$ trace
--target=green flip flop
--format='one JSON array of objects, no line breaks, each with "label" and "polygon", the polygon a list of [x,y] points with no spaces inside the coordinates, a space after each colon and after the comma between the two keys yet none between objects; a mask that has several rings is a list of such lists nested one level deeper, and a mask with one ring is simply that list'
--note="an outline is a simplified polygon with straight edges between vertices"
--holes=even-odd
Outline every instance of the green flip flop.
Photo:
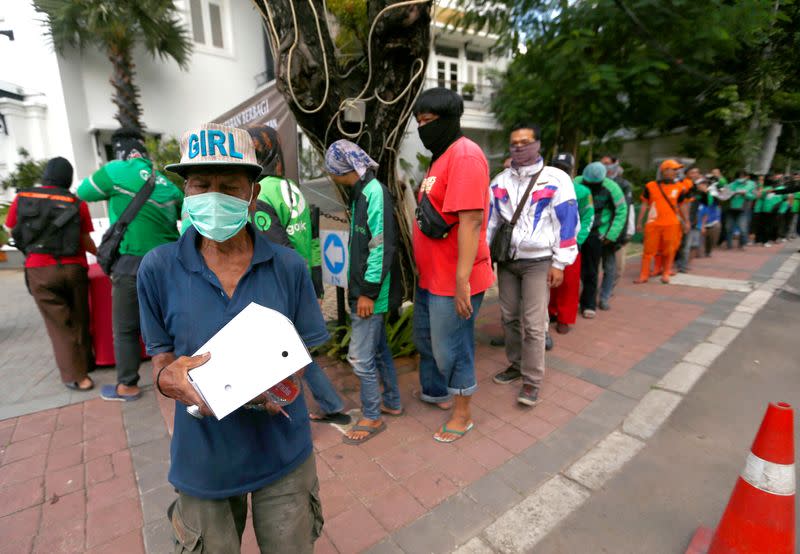
[{"label": "green flip flop", "polygon": [[434,440],[441,443],[451,443],[456,441],[462,438],[466,434],[474,428],[474,423],[471,421],[464,431],[451,430],[447,428],[446,424],[443,424],[440,433],[443,434],[452,434],[458,437],[450,440],[446,440],[438,437],[434,435]]}]

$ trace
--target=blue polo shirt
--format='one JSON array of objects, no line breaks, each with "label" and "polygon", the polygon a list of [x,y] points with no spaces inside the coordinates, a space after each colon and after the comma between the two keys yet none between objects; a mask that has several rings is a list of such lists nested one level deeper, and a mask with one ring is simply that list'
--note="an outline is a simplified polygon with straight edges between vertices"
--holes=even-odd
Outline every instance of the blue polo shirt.
[{"label": "blue polo shirt", "polygon": [[[175,356],[191,355],[251,302],[279,311],[291,320],[309,348],[326,342],[328,335],[305,261],[294,251],[271,243],[248,224],[247,229],[254,241],[254,252],[250,266],[237,285],[232,298],[228,298],[214,273],[210,271],[197,248],[199,236],[194,227],[189,228],[177,242],[159,246],[148,253],[141,262],[137,281],[142,331],[149,355],[174,352]],[[301,394],[297,400],[285,408],[291,418],[241,408],[218,422],[213,416],[198,420],[187,413],[184,405],[176,402],[169,480],[178,490],[192,496],[211,499],[227,498],[256,490],[283,477],[304,462],[313,451],[308,412]],[[270,347],[269,338],[265,337],[265,348]]]}]

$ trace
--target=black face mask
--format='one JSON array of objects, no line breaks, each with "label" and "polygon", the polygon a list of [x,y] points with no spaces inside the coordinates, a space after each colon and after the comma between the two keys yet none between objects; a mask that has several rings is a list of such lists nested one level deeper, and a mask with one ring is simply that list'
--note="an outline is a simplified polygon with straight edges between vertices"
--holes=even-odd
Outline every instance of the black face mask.
[{"label": "black face mask", "polygon": [[462,136],[460,125],[460,119],[457,117],[440,117],[418,128],[419,136],[425,148],[431,151],[433,155],[432,161],[434,161],[443,154],[452,143]]}]

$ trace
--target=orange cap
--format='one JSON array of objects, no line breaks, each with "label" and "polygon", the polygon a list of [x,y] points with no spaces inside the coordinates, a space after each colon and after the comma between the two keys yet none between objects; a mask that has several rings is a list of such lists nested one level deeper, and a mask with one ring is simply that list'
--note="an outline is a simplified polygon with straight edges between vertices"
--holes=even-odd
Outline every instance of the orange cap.
[{"label": "orange cap", "polygon": [[685,167],[677,161],[673,159],[668,159],[663,161],[660,166],[660,170],[663,171],[666,169],[680,169]]}]

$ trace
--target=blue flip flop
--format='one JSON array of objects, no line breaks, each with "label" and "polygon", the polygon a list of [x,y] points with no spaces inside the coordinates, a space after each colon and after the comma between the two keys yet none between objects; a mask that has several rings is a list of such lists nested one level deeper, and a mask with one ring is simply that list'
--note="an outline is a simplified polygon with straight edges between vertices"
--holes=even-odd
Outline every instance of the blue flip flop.
[{"label": "blue flip flop", "polygon": [[123,395],[118,393],[116,384],[112,385],[103,385],[101,389],[101,398],[105,400],[114,401],[122,401],[124,402],[138,400],[141,396],[141,392],[129,395]]}]

